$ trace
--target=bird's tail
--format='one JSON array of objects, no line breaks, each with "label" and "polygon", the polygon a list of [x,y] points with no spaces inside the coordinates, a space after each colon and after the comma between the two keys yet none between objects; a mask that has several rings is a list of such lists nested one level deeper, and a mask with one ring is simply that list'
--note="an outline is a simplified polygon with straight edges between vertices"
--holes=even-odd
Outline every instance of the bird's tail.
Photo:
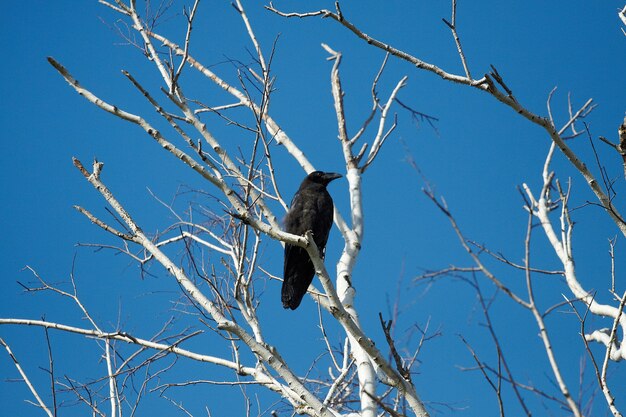
[{"label": "bird's tail", "polygon": [[300,293],[297,289],[289,279],[284,279],[281,292],[281,297],[283,306],[286,310],[288,308],[294,310],[299,306],[302,300],[305,293]]}]

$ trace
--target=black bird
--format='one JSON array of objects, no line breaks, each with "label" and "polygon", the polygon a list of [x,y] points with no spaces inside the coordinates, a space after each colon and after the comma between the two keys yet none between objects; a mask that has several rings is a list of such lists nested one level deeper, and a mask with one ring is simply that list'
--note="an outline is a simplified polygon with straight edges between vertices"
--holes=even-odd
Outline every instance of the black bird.
[{"label": "black bird", "polygon": [[[339,174],[314,171],[304,179],[293,199],[285,220],[285,228],[286,232],[298,235],[303,235],[310,230],[322,257],[323,257],[333,219],[333,201],[326,188],[330,182],[343,176]],[[283,307],[295,310],[300,304],[315,274],[315,269],[306,249],[286,243],[285,247],[284,270],[284,279],[281,294]]]}]

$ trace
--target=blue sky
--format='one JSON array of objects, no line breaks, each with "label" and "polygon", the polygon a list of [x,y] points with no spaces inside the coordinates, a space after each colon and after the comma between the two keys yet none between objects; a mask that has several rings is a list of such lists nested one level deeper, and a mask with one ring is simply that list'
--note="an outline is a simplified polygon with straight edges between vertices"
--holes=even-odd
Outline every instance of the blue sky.
[{"label": "blue sky", "polygon": [[[51,294],[25,294],[18,282],[33,282],[24,266],[29,265],[50,282],[64,283],[73,270],[82,299],[104,329],[119,327],[148,339],[173,314],[179,327],[199,325],[195,317],[177,313],[178,287],[159,266],[151,266],[151,276],[142,277],[136,263],[111,251],[96,251],[76,243],[116,243],[72,208],[77,203],[106,219],[105,203],[73,167],[72,155],[88,163],[95,157],[105,163],[103,179],[146,231],[164,230],[174,218],[151,194],[170,202],[179,190],[211,190],[209,185],[161,149],[139,129],[100,111],[73,92],[45,60],[50,55],[67,67],[78,80],[104,98],[159,125],[158,116],[120,73],[124,68],[158,93],[159,77],[137,48],[127,45],[115,29],[118,16],[95,1],[85,2],[7,2],[0,27],[5,55],[0,90],[2,215],[5,238],[0,241],[4,289],[0,296],[0,317],[42,318],[86,327],[76,306]],[[549,137],[485,94],[443,81],[392,59],[380,84],[383,97],[404,74],[409,76],[408,85],[398,96],[403,103],[437,118],[436,131],[424,123],[415,124],[404,110],[396,107],[400,125],[364,178],[365,238],[354,278],[364,327],[382,347],[385,341],[376,318],[399,293],[403,312],[396,327],[400,339],[417,323],[441,330],[442,335],[425,345],[415,379],[418,391],[438,415],[454,414],[436,402],[450,404],[464,415],[499,415],[494,395],[479,373],[459,371],[474,364],[456,334],[463,334],[487,362],[496,362],[473,291],[460,280],[444,279],[430,286],[410,284],[413,277],[428,269],[471,265],[446,220],[419,190],[424,184],[406,160],[412,158],[440,195],[444,196],[466,236],[521,263],[527,215],[516,187],[525,182],[538,188]],[[598,106],[586,120],[593,137],[604,136],[614,141],[625,110],[626,37],[621,33],[616,11],[621,2],[473,2],[458,2],[458,26],[472,73],[479,75],[495,65],[519,100],[531,110],[545,116],[548,92],[557,86],[552,109],[559,124],[566,122],[568,94],[576,108],[592,97]],[[288,20],[272,15],[254,2],[244,5],[266,52],[278,36],[272,70],[276,78],[271,113],[319,169],[343,172],[329,82],[331,64],[320,44],[325,43],[344,54],[341,66],[349,131],[355,133],[370,108],[370,85],[384,56],[327,19]],[[451,72],[463,73],[451,36],[441,17],[449,18],[450,6],[446,1],[402,2],[366,2],[342,7],[345,14],[366,32]],[[192,53],[229,81],[236,82],[235,62],[251,63],[249,42],[237,13],[228,3],[202,2],[194,31]],[[260,280],[262,316],[268,337],[303,374],[322,348],[316,307],[309,298],[297,312],[284,312],[278,303],[279,283]],[[509,360],[520,380],[554,392],[546,361],[532,316],[498,294],[492,312]],[[598,298],[607,302],[610,265],[607,240],[619,233],[599,207],[587,206],[575,212],[575,255],[580,278],[585,288],[598,290]],[[588,383],[594,380],[587,360],[583,389],[577,383],[585,355],[575,317],[564,307],[549,316],[558,355],[574,394],[589,400]],[[105,371],[93,341],[51,332],[58,373],[84,380],[100,377]],[[47,353],[43,331],[4,326],[0,331],[48,402]],[[4,351],[0,353],[1,399],[9,416],[37,415],[24,384],[9,381],[19,377]],[[226,414],[218,396],[238,402],[242,395],[231,388],[201,386],[170,393],[200,415],[206,404],[216,416]],[[274,151],[281,191],[289,200],[304,174],[280,147]],[[572,177],[572,207],[593,199],[581,176],[558,154],[553,165],[562,182]],[[171,382],[191,378],[230,378],[230,373],[180,360],[167,376]],[[228,104],[228,98],[192,71],[185,70],[184,88],[214,103]],[[621,163],[611,148],[595,143],[620,199],[624,191]],[[561,301],[568,289],[560,279],[536,277],[544,308]],[[557,259],[537,228],[533,256],[540,268],[558,268]],[[280,276],[282,253],[279,244],[266,240],[263,249],[264,265]],[[180,42],[184,33],[180,25],[179,2],[159,29]],[[610,364],[618,405],[625,409],[624,364]],[[490,261],[505,283],[525,294],[522,274]],[[208,125],[223,140],[235,144],[242,132],[215,118]],[[277,2],[279,9],[300,11],[332,7],[332,2]],[[342,179],[329,187],[341,212],[347,216],[347,183]],[[598,173],[586,135],[571,142],[572,148]],[[327,267],[332,271],[343,244],[335,228],[328,243]],[[211,354],[225,354],[227,348],[208,338],[195,347]],[[184,208],[186,198],[204,205],[203,195],[187,193],[175,199]],[[160,399],[146,404],[143,413],[172,405]],[[618,292],[623,291],[623,261],[616,259]],[[543,411],[541,398],[529,397],[535,413]],[[483,276],[478,278],[487,296],[495,291]],[[594,410],[600,416],[607,412],[599,395]],[[268,394],[262,398],[267,408],[278,398]],[[611,324],[596,319],[588,326],[605,327]],[[617,252],[623,251],[624,237],[617,239]],[[62,415],[79,415],[78,410],[64,409]],[[331,327],[335,341],[341,342],[339,330]]]}]

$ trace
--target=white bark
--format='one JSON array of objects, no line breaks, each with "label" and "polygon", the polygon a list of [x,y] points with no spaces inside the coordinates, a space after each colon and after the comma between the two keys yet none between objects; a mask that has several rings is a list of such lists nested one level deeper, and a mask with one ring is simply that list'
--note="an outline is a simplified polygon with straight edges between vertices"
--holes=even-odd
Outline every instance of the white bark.
[{"label": "white bark", "polygon": [[0,337],[0,344],[3,345],[8,354],[11,358],[16,368],[20,374],[25,383],[35,398],[39,406],[49,417],[53,417],[53,413],[45,404],[42,400],[37,391],[32,384],[30,380],[22,368],[17,359],[11,350],[8,344]]},{"label": "white bark", "polygon": [[[567,284],[574,297],[584,302],[592,314],[613,319],[621,326],[623,335],[626,335],[626,315],[622,314],[619,308],[610,305],[598,303],[590,292],[586,291],[580,283],[577,276],[572,251],[572,243],[571,226],[567,220],[567,201],[563,202],[563,210],[561,216],[561,239],[557,236],[549,216],[550,211],[549,202],[545,194],[549,188],[549,182],[543,188],[541,199],[536,200],[529,188],[524,185],[527,194],[536,208],[535,214],[540,221],[544,232],[559,259],[563,265]],[[597,330],[584,337],[588,339],[602,343],[608,348],[609,344],[614,344],[611,350],[611,359],[616,361],[626,358],[626,349],[624,349],[624,336],[619,344],[615,344],[604,330]]]}]

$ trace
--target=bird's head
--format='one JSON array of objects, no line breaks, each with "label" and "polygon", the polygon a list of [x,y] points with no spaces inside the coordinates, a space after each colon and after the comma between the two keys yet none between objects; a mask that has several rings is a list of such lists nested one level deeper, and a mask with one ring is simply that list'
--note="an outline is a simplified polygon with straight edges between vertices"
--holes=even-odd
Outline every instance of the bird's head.
[{"label": "bird's head", "polygon": [[319,171],[316,171],[309,173],[306,179],[307,180],[314,183],[319,184],[326,186],[332,181],[342,177],[342,175],[337,173],[332,173]]}]

